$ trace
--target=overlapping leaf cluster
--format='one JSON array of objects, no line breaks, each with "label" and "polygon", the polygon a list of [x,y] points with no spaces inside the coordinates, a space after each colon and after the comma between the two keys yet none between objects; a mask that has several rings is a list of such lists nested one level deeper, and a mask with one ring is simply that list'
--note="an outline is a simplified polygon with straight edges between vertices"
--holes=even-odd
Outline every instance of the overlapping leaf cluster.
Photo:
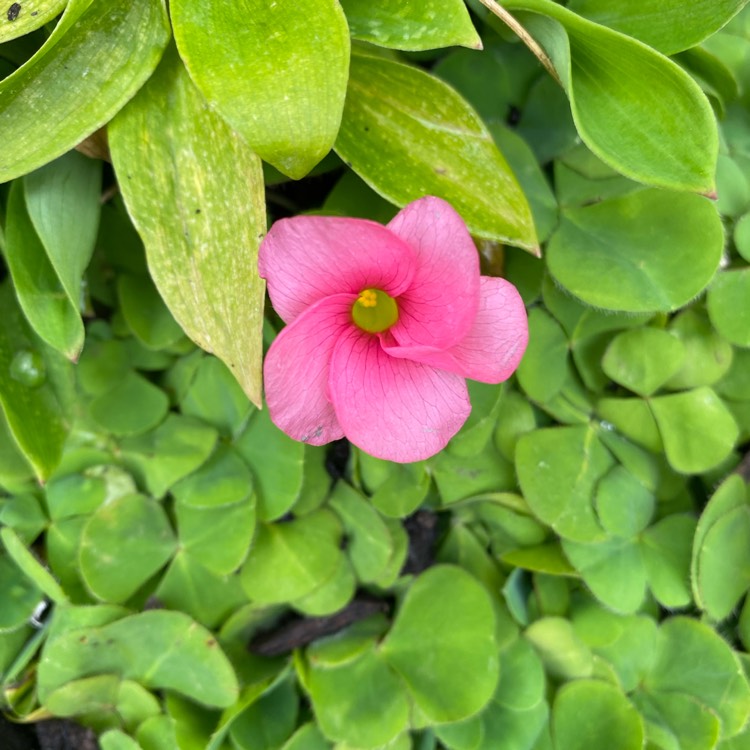
[{"label": "overlapping leaf cluster", "polygon": [[[750,20],[744,0],[522,0],[461,3],[331,0],[228,3],[148,0],[26,0],[0,18],[0,241],[6,275],[0,286],[0,681],[4,711],[27,722],[67,716],[96,728],[103,750],[436,750],[706,749],[750,748],[750,505],[743,454],[750,439]],[[400,206],[425,194],[440,195],[458,208],[476,239],[486,274],[503,274],[517,285],[529,309],[530,345],[516,377],[502,386],[472,385],[473,416],[444,452],[420,464],[394,465],[353,450],[343,468],[333,452],[292,442],[260,411],[260,353],[277,331],[254,262],[268,219],[307,209],[387,221]]]}]

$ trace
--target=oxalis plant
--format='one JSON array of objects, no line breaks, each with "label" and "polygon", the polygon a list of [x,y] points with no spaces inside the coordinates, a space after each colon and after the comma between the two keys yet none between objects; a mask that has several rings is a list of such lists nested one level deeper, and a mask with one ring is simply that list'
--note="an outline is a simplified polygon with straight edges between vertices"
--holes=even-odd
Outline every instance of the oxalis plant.
[{"label": "oxalis plant", "polygon": [[748,750],[750,746],[750,493],[750,133],[750,13],[744,0],[334,0],[19,0],[0,7],[0,703],[7,739],[30,727],[42,740],[63,719],[108,750]]}]

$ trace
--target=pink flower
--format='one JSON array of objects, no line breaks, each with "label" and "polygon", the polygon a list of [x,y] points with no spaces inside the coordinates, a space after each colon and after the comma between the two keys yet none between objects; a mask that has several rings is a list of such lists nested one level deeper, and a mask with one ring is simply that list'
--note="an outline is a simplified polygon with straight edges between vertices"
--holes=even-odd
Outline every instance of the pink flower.
[{"label": "pink flower", "polygon": [[427,196],[408,205],[385,227],[371,221],[351,218],[300,216],[275,222],[260,248],[259,273],[266,279],[274,308],[287,324],[268,351],[264,368],[266,398],[272,421],[292,438],[318,446],[344,436],[370,455],[398,462],[422,460],[440,451],[465,422],[471,410],[465,378],[491,383],[503,382],[516,370],[528,342],[526,308],[514,286],[504,279],[480,276],[478,254],[463,220],[447,202]]}]

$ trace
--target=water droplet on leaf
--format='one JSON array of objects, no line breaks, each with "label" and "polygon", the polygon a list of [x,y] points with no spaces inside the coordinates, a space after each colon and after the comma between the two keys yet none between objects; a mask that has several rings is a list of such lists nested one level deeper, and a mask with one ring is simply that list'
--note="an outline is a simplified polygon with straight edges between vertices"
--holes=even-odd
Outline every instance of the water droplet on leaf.
[{"label": "water droplet on leaf", "polygon": [[10,365],[10,375],[12,379],[29,387],[34,388],[41,386],[46,380],[46,369],[45,364],[41,356],[36,352],[27,350],[23,350],[16,353]]}]

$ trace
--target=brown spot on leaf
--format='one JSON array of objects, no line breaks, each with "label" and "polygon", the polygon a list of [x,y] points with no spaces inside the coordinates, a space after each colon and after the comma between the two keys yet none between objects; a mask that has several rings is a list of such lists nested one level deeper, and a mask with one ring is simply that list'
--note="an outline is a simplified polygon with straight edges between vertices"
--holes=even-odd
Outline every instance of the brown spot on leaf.
[{"label": "brown spot on leaf", "polygon": [[7,17],[8,21],[13,22],[18,18],[22,8],[21,4],[17,3],[13,3],[9,8],[7,12]]}]

